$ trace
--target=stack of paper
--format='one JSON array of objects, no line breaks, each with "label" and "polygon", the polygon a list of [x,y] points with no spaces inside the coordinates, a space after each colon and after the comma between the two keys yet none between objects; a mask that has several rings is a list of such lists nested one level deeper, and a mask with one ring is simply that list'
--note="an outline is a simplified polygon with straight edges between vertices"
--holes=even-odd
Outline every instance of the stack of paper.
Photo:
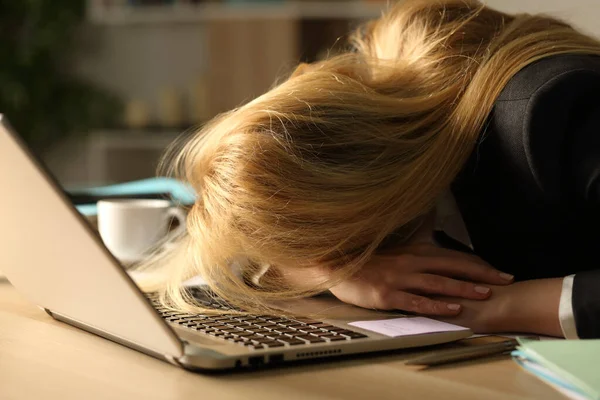
[{"label": "stack of paper", "polygon": [[518,349],[512,353],[514,360],[524,368],[552,386],[567,396],[574,399],[589,399],[600,400],[600,351],[600,340],[566,340],[544,341],[529,341],[520,339]]}]

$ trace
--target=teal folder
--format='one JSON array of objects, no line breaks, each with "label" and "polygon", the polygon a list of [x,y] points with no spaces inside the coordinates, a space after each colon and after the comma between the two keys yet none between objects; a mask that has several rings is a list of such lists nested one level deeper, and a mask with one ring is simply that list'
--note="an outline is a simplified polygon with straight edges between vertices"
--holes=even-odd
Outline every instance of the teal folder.
[{"label": "teal folder", "polygon": [[535,341],[519,340],[520,344],[517,351],[513,352],[514,359],[523,367],[541,379],[574,398],[582,398],[600,400],[600,344],[600,340],[559,340]]},{"label": "teal folder", "polygon": [[84,188],[73,188],[66,191],[68,195],[74,203],[79,212],[87,216],[96,215],[97,211],[96,204],[98,200],[116,198],[166,198],[172,200],[175,204],[188,205],[195,203],[196,194],[193,189],[188,185],[174,179],[168,178],[151,178],[147,179],[104,186]]}]

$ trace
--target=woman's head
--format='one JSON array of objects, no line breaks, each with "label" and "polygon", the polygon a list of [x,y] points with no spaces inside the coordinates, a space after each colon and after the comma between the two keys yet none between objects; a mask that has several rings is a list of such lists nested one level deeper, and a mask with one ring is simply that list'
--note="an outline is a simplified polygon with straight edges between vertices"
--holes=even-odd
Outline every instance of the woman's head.
[{"label": "woman's head", "polygon": [[[600,53],[600,45],[560,22],[542,17],[510,16],[484,7],[476,1],[440,0],[409,0],[396,5],[380,19],[367,24],[353,34],[349,52],[296,70],[288,79],[253,101],[213,120],[192,138],[168,165],[195,188],[199,196],[188,217],[188,234],[173,253],[161,253],[148,266],[161,269],[159,283],[170,302],[182,307],[185,302],[179,287],[183,280],[201,273],[219,295],[246,308],[257,310],[262,300],[302,295],[326,288],[357,271],[392,234],[398,244],[409,239],[441,193],[447,189],[474,148],[497,96],[510,78],[525,65],[548,55],[572,52]],[[286,286],[276,273],[267,272],[259,287],[248,284],[253,274],[268,267],[288,269],[308,268],[319,264],[334,272],[331,279],[311,288],[294,289]]]}]

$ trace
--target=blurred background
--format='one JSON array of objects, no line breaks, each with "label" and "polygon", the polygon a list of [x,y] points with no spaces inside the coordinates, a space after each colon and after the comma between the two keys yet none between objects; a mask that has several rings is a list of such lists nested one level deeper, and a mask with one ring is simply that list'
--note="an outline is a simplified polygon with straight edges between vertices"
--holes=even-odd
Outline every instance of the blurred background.
[{"label": "blurred background", "polygon": [[[166,146],[182,132],[201,125],[216,114],[242,104],[267,90],[277,78],[286,74],[300,61],[311,62],[344,48],[344,35],[363,20],[376,18],[387,5],[387,1],[369,0],[292,1],[282,0],[0,0],[0,113],[5,114],[21,135],[41,156],[63,185],[72,187],[124,182],[153,176],[160,155]],[[589,33],[600,36],[600,2],[596,0],[489,0],[486,4],[507,12],[546,12],[567,20]]]}]

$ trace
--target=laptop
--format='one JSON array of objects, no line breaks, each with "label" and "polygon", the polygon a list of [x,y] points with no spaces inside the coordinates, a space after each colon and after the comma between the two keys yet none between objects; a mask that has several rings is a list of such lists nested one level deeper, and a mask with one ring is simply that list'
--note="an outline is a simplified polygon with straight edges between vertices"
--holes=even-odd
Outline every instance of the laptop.
[{"label": "laptop", "polygon": [[[17,290],[48,313],[53,318],[183,368],[191,370],[230,370],[361,353],[378,352],[446,343],[468,337],[473,333],[465,328],[452,327],[435,332],[397,336],[388,332],[361,328],[350,324],[357,321],[397,322],[419,317],[364,309],[346,304],[329,295],[286,302],[281,315],[249,315],[225,313],[230,306],[214,299],[205,286],[197,285],[189,289],[197,301],[225,312],[215,315],[194,315],[163,309],[152,294],[143,293],[125,268],[110,254],[93,228],[77,210],[55,180],[0,114],[0,185],[4,193],[0,198],[2,241],[2,270]],[[282,315],[306,315],[311,318],[287,318]]]}]

